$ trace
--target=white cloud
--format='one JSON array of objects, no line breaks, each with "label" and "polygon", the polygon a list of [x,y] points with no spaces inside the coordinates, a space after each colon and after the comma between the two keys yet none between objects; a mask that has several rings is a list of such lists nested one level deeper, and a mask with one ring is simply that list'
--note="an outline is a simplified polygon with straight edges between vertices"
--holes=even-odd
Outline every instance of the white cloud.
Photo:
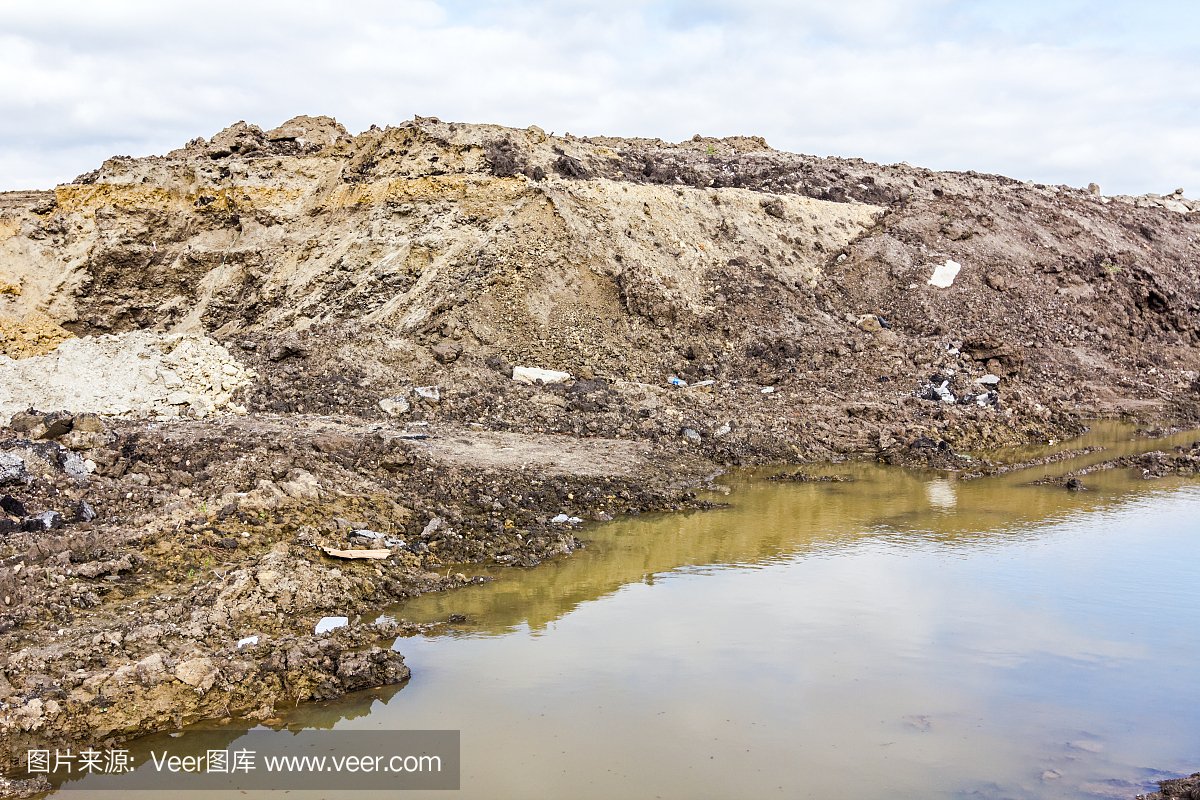
[{"label": "white cloud", "polygon": [[[159,153],[242,118],[268,127],[298,113],[330,113],[353,129],[398,122],[417,113],[464,121],[534,124],[560,132],[685,138],[697,132],[761,134],[781,149],[1003,173],[1023,178],[1080,185],[1096,179],[1109,191],[1168,191],[1181,184],[1200,191],[1200,72],[1196,56],[1166,46],[1159,53],[1145,19],[1126,40],[1116,26],[1090,31],[1089,45],[1075,44],[1076,7],[1064,0],[1059,14],[1013,5],[1008,19],[974,17],[947,0],[831,2],[770,0],[644,3],[631,0],[465,4],[453,2],[210,2],[202,8],[123,0],[104,3],[6,4],[0,15],[0,189],[48,186],[95,167],[105,155]],[[1164,17],[1160,23],[1165,41],[1181,22]]]}]

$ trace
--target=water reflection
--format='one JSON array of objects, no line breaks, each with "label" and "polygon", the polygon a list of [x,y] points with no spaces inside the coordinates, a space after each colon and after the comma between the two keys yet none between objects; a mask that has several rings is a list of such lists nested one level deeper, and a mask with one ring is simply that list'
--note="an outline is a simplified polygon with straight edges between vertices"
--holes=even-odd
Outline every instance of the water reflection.
[{"label": "water reflection", "polygon": [[[1006,546],[1014,539],[1048,535],[1052,523],[1099,513],[1135,498],[1187,484],[1179,480],[1145,481],[1126,468],[1087,476],[1088,492],[1074,493],[1052,485],[1030,485],[1032,481],[1125,454],[1194,441],[1196,432],[1150,441],[1132,438],[1132,426],[1103,422],[1087,436],[1067,444],[1075,449],[1103,444],[1105,451],[1050,465],[964,482],[937,472],[899,469],[871,463],[849,463],[807,471],[850,478],[844,482],[771,483],[761,479],[769,470],[730,475],[729,509],[690,514],[648,515],[590,529],[584,535],[589,547],[569,558],[544,564],[531,571],[490,570],[498,582],[441,595],[426,595],[390,612],[415,621],[445,620],[450,614],[466,614],[473,624],[460,629],[467,634],[501,633],[524,625],[536,632],[582,603],[612,594],[629,583],[654,583],[655,576],[679,570],[705,572],[728,567],[748,567],[785,561],[801,555],[841,554],[867,544],[889,543],[901,548],[936,541],[944,552]],[[1014,459],[1037,458],[1062,449],[1061,445],[1014,450],[1000,454]]]}]

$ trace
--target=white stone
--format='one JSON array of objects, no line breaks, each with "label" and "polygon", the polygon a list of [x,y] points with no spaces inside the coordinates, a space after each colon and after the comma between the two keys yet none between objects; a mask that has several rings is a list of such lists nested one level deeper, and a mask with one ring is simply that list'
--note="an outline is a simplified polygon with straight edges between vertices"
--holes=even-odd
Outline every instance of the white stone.
[{"label": "white stone", "polygon": [[386,413],[393,416],[404,414],[409,412],[411,407],[407,399],[402,397],[388,397],[378,401],[379,407]]},{"label": "white stone", "polygon": [[929,285],[939,288],[949,288],[954,282],[961,269],[961,265],[957,262],[952,260],[947,260],[944,264],[936,266],[931,276],[928,281]]},{"label": "white stone", "polygon": [[440,403],[440,388],[434,384],[429,386],[423,386],[415,387],[414,391],[418,396],[427,400],[433,403]]},{"label": "white stone", "polygon": [[544,384],[556,384],[563,383],[572,379],[571,373],[533,367],[513,366],[512,380],[520,383],[533,384],[540,382]]}]

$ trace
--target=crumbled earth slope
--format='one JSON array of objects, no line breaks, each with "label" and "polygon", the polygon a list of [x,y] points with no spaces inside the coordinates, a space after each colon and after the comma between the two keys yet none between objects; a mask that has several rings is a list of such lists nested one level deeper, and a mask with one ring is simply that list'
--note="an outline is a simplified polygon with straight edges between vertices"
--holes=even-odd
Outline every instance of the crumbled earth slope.
[{"label": "crumbled earth slope", "polygon": [[[367,661],[354,654],[395,631],[359,624],[331,637],[310,634],[323,612],[368,609],[409,594],[469,580],[444,566],[481,559],[528,565],[579,544],[554,514],[592,517],[697,504],[690,488],[724,464],[864,455],[894,462],[954,466],[954,451],[1064,436],[1095,414],[1196,420],[1200,361],[1200,214],[1185,199],[1119,198],[986,176],[781,153],[752,137],[681,142],[573,137],[424,118],[352,137],[330,118],[298,118],[268,133],[242,123],[162,157],[118,158],[52,192],[0,193],[0,361],[46,353],[65,337],[138,332],[215,338],[254,379],[226,390],[247,415],[161,422],[17,415],[0,448],[24,464],[0,490],[22,506],[0,517],[1,724],[12,755],[30,742],[119,736],[232,712],[269,716],[274,705],[403,678],[403,663],[384,647]],[[403,541],[384,562],[334,561],[316,546],[341,546],[360,527]],[[513,383],[513,364],[569,371],[572,381],[544,386]],[[948,289],[928,284],[934,268],[953,259],[962,269]],[[48,532],[30,519],[52,511],[61,515]],[[262,637],[250,652],[232,645],[249,632]],[[280,575],[304,576],[300,588],[279,585]]]}]

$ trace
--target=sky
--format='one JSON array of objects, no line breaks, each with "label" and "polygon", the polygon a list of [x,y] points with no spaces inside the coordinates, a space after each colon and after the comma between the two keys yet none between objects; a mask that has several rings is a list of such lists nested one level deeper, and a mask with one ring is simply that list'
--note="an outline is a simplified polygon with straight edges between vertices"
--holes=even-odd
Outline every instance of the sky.
[{"label": "sky", "polygon": [[1180,186],[1200,198],[1200,4],[1190,0],[1083,2],[1079,0],[701,0],[656,2],[629,0],[307,0],[303,2],[207,0],[203,4],[139,0],[0,0],[0,190],[47,188],[91,170],[111,155],[160,154],[242,119],[268,129],[297,114],[331,114],[353,132],[401,122],[417,115],[593,135],[655,136],[674,141],[701,135],[762,135],[776,149],[947,169],[971,169],[1052,184],[1100,184],[1105,194],[1169,192]]}]

